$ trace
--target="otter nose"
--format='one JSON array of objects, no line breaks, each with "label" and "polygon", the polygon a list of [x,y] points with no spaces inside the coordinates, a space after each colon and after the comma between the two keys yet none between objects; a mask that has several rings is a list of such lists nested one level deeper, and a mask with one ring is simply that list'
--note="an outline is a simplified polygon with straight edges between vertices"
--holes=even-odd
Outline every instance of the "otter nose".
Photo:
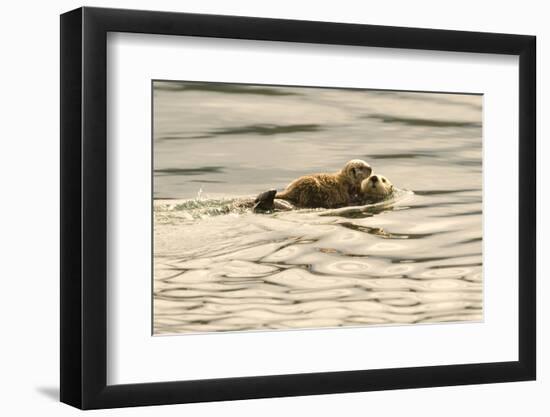
[{"label": "otter nose", "polygon": [[376,175],[372,177],[371,180],[373,184],[377,183],[379,179],[378,178]]}]

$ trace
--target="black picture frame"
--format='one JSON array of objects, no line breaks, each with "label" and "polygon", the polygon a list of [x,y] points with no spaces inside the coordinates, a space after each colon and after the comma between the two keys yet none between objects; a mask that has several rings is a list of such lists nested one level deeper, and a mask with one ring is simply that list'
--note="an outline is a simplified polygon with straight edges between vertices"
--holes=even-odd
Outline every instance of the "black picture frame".
[{"label": "black picture frame", "polygon": [[[536,192],[536,38],[531,36],[288,20],[83,7],[61,15],[61,306],[60,310],[61,330],[61,401],[82,409],[89,409],[322,394],[532,380],[536,378]],[[329,44],[515,55],[519,56],[519,327],[519,361],[385,369],[213,379],[206,380],[116,385],[107,385],[107,179],[106,42],[108,32],[121,32]]]}]

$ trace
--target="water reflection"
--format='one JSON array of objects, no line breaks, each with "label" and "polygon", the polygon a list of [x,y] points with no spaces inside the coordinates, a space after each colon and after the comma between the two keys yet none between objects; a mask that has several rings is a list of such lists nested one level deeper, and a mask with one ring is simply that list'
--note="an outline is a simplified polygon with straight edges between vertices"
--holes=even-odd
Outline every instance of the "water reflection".
[{"label": "water reflection", "polygon": [[[481,96],[426,94],[356,90],[316,89],[229,84],[160,82],[154,87],[154,334],[426,323],[482,320],[482,287]],[[260,215],[230,208],[229,202],[238,197],[251,196],[270,188],[282,188],[292,179],[309,172],[336,171],[350,158],[363,158],[401,189],[415,190],[382,205],[340,210],[308,210]]]},{"label": "water reflection", "polygon": [[466,128],[470,127],[475,128],[480,128],[482,123],[465,121],[443,120],[398,117],[385,115],[371,114],[363,117],[379,120],[384,123],[397,123],[412,126],[444,127],[457,127]]}]

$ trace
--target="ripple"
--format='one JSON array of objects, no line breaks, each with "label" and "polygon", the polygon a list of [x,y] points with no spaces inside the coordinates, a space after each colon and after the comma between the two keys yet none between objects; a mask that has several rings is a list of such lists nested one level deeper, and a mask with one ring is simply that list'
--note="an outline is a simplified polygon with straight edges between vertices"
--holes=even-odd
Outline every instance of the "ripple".
[{"label": "ripple", "polygon": [[162,175],[179,175],[190,176],[199,175],[207,173],[212,174],[219,174],[224,172],[224,166],[203,166],[205,167],[191,168],[158,168],[154,170],[155,175],[159,174]]},{"label": "ripple", "polygon": [[379,275],[383,276],[404,275],[410,274],[412,272],[417,268],[414,264],[398,264],[396,265],[391,265],[387,267],[380,270]]},{"label": "ripple", "polygon": [[437,315],[435,316],[426,317],[418,321],[420,323],[431,323],[454,322],[459,322],[470,321],[474,322],[483,320],[483,314],[480,312],[467,312],[465,313],[458,313]]},{"label": "ripple", "polygon": [[363,298],[365,295],[364,291],[353,287],[347,287],[343,288],[333,288],[321,290],[317,289],[302,291],[304,290],[289,290],[286,296],[296,302],[327,300],[331,300],[348,299],[354,296],[357,296]]},{"label": "ripple", "polygon": [[401,251],[405,249],[407,247],[404,245],[399,243],[387,242],[380,242],[370,246],[369,249],[372,252],[390,252]]},{"label": "ripple", "polygon": [[456,278],[454,279],[463,278],[472,272],[470,268],[438,268],[436,269],[430,269],[425,271],[418,275],[418,277],[423,278],[433,279],[442,278]]},{"label": "ripple", "polygon": [[232,261],[227,263],[223,266],[225,273],[225,277],[236,278],[259,277],[269,274],[273,273],[279,270],[276,266],[244,261]]},{"label": "ripple", "polygon": [[319,132],[323,127],[316,124],[302,124],[286,125],[264,124],[257,124],[255,125],[242,126],[231,128],[220,129],[209,132],[211,136],[220,135],[241,135],[245,134],[260,135],[264,136],[268,135],[287,134],[303,132]]},{"label": "ripple", "polygon": [[285,245],[285,243],[275,242],[277,243],[271,243],[261,244],[255,245],[249,248],[242,249],[234,251],[218,257],[216,259],[220,260],[224,260],[226,259],[230,260],[247,261],[258,261],[263,258],[275,252]]},{"label": "ripple", "polygon": [[179,260],[175,260],[169,263],[161,264],[155,264],[155,270],[162,268],[167,268],[167,269],[183,271],[188,270],[200,270],[212,264],[212,258],[205,258],[203,259]]},{"label": "ripple", "polygon": [[397,117],[389,115],[371,114],[365,117],[374,119],[379,120],[385,123],[397,123],[412,126],[444,127],[476,128],[480,128],[481,124],[477,122],[464,121],[448,120],[441,120],[417,118],[413,118]]},{"label": "ripple", "polygon": [[365,274],[372,270],[372,266],[365,260],[342,260],[328,259],[330,260],[318,262],[311,266],[312,272],[327,274],[334,274],[357,275]]},{"label": "ripple", "polygon": [[314,275],[303,269],[297,268],[290,268],[288,269],[265,278],[266,282],[276,283],[288,288],[301,288],[324,289],[347,284],[354,282],[345,279],[347,278]]},{"label": "ripple", "polygon": [[483,276],[482,272],[478,272],[470,275],[464,278],[470,281],[477,282],[481,282],[483,277]]},{"label": "ripple", "polygon": [[155,81],[154,84],[155,91],[159,90],[169,92],[191,92],[196,91],[212,93],[229,94],[248,94],[266,96],[293,96],[299,94],[292,89],[273,86],[261,86],[241,84],[203,82],[193,81]]},{"label": "ripple", "polygon": [[272,329],[287,329],[291,328],[300,329],[316,328],[329,327],[337,327],[342,325],[342,321],[337,319],[331,318],[314,318],[300,319],[298,318],[293,320],[286,320],[276,323],[271,326]]},{"label": "ripple", "polygon": [[268,254],[261,260],[264,262],[278,263],[279,262],[289,262],[294,259],[304,254],[312,252],[310,248],[303,246],[295,245],[293,246],[288,246],[284,247],[273,253]]}]

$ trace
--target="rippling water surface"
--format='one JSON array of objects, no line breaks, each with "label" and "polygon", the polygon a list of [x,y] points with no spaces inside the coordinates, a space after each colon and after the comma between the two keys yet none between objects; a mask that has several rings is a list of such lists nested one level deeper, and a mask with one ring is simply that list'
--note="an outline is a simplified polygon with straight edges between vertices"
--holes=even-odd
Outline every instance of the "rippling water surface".
[{"label": "rippling water surface", "polygon": [[[478,321],[482,319],[482,96],[466,95],[239,85],[235,84],[156,82],[154,88],[154,334],[424,323],[433,322]],[[385,204],[348,210],[304,210],[266,214],[229,210],[228,202],[273,188],[283,189],[293,178],[309,173],[338,171],[348,159],[364,159],[403,191]]]}]

